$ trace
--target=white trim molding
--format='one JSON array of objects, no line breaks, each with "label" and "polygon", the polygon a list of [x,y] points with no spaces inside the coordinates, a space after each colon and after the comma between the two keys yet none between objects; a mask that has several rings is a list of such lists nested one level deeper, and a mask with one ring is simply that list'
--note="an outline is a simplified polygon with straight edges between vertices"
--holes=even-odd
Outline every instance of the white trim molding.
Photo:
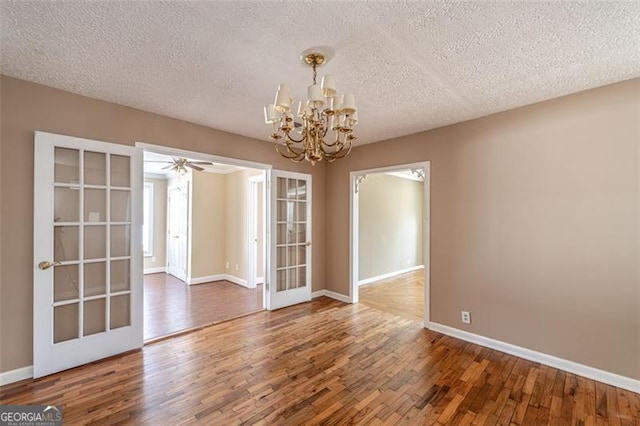
[{"label": "white trim molding", "polygon": [[318,290],[311,293],[312,300],[314,298],[325,296],[345,303],[351,303],[351,301],[349,297],[345,295],[328,290]]},{"label": "white trim molding", "polygon": [[637,393],[640,393],[640,380],[630,378],[575,362],[504,342],[448,326],[433,322],[428,322],[428,329],[456,338],[503,352],[512,355],[581,376],[617,387]]},{"label": "white trim molding", "polygon": [[361,286],[393,277],[407,273],[422,269],[424,269],[424,265],[419,265],[412,267],[395,271],[388,273],[376,276],[361,280],[358,283],[359,286]]},{"label": "white trim molding", "polygon": [[246,279],[243,279],[232,275],[226,274],[224,279],[238,285],[249,288],[248,287],[248,283]]},{"label": "white trim molding", "polygon": [[20,368],[1,373],[0,374],[0,386],[6,385],[12,383],[23,380],[33,378],[33,366],[29,366]]},{"label": "white trim molding", "polygon": [[143,271],[144,274],[164,273],[166,273],[166,267],[156,267],[154,268],[145,268]]},{"label": "white trim molding", "polygon": [[245,287],[248,287],[247,280],[232,275],[226,274],[216,274],[214,275],[204,276],[202,277],[190,278],[186,281],[188,285],[195,285],[217,281],[226,280],[238,285]]}]

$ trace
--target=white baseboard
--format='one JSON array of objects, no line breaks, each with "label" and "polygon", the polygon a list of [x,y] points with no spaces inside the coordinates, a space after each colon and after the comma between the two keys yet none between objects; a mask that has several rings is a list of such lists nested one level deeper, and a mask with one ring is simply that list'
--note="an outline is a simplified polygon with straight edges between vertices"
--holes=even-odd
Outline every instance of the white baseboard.
[{"label": "white baseboard", "polygon": [[191,285],[195,285],[200,284],[216,281],[225,280],[226,278],[226,274],[214,274],[216,275],[212,275],[192,278],[190,276],[187,280],[187,284]]},{"label": "white baseboard", "polygon": [[231,275],[227,274],[226,274],[224,279],[231,282],[244,287],[248,287],[248,285],[247,280]]},{"label": "white baseboard", "polygon": [[473,343],[503,352],[535,362],[549,366],[581,376],[634,392],[640,393],[640,380],[634,379],[609,372],[575,362],[511,344],[458,329],[448,326],[433,322],[430,322],[428,328],[431,330]]},{"label": "white baseboard", "polygon": [[217,274],[213,275],[193,278],[189,278],[186,282],[190,285],[194,285],[206,283],[215,281],[226,280],[238,285],[245,287],[248,287],[247,280],[228,274]]},{"label": "white baseboard", "polygon": [[368,284],[393,277],[399,275],[415,271],[420,269],[424,269],[424,265],[420,265],[396,271],[372,277],[358,281],[358,286],[360,286]]},{"label": "white baseboard", "polygon": [[155,268],[146,268],[143,270],[143,274],[165,273],[166,273],[166,267],[157,267]]},{"label": "white baseboard", "polygon": [[264,284],[264,277],[257,277],[256,280],[256,285],[263,284]]},{"label": "white baseboard", "polygon": [[346,303],[351,303],[349,297],[329,290],[320,290],[318,291],[312,292],[311,297],[314,298],[325,296]]},{"label": "white baseboard", "polygon": [[5,385],[16,382],[22,380],[29,379],[33,377],[33,366],[29,366],[21,368],[1,373],[0,374],[0,386]]}]

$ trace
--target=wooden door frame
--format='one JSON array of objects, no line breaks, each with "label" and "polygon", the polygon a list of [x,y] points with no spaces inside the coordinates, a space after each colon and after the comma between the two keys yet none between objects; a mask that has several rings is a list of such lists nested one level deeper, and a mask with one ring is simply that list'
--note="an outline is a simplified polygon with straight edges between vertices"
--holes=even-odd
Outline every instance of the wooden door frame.
[{"label": "wooden door frame", "polygon": [[422,170],[424,174],[423,226],[423,241],[424,307],[424,327],[428,327],[430,320],[430,161],[403,164],[350,172],[350,224],[349,278],[350,282],[349,289],[349,299],[351,303],[358,303],[358,279],[359,261],[358,257],[359,251],[359,237],[358,233],[359,223],[359,202],[358,189],[364,178],[369,174],[382,173],[412,169]]}]

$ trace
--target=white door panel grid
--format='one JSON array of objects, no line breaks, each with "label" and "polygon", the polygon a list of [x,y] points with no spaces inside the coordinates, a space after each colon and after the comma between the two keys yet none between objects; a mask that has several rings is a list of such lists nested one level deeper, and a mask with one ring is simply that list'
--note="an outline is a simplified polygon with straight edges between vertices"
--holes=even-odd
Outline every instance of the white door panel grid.
[{"label": "white door panel grid", "polygon": [[270,184],[271,207],[270,218],[271,225],[270,242],[271,269],[270,273],[268,309],[272,310],[311,300],[311,261],[312,257],[311,232],[311,198],[312,191],[310,175],[298,173],[272,170]]},{"label": "white door panel grid", "polygon": [[143,343],[142,286],[142,151],[134,147],[41,132],[35,133],[34,175],[34,377],[39,377],[140,347]]}]

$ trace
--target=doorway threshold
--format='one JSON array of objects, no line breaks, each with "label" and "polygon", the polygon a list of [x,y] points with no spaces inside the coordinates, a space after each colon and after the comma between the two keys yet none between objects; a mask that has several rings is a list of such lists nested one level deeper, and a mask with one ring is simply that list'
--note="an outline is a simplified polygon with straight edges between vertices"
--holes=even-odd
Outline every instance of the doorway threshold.
[{"label": "doorway threshold", "polygon": [[192,333],[201,330],[220,324],[235,320],[241,318],[259,313],[265,311],[265,309],[259,310],[245,313],[232,317],[217,321],[212,322],[197,326],[156,337],[151,338],[144,340],[143,345],[145,346],[160,342],[169,339]]}]

